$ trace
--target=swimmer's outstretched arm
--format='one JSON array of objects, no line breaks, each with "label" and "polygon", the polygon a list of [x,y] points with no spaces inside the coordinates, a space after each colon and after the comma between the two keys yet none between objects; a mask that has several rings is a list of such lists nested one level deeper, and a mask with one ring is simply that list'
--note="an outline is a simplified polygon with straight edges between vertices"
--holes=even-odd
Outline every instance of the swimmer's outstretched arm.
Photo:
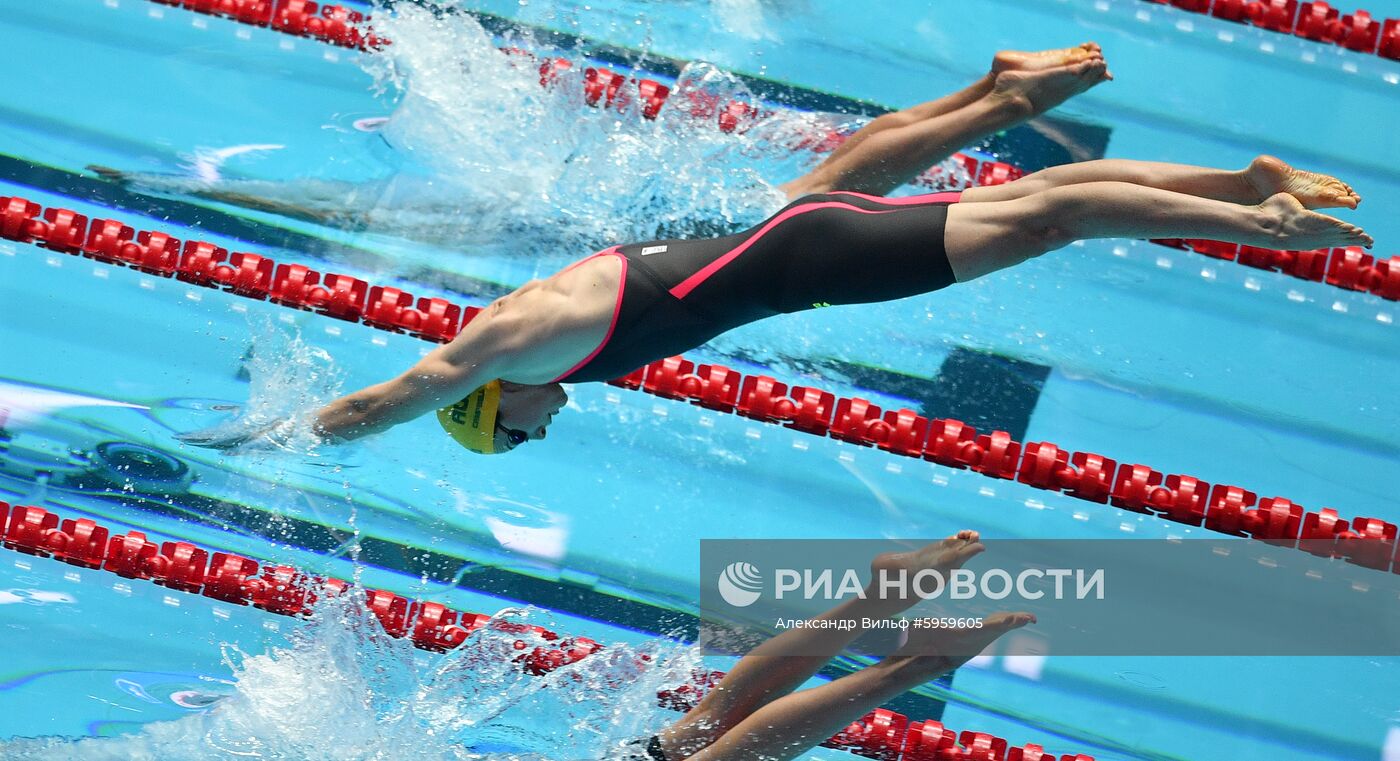
[{"label": "swimmer's outstretched arm", "polygon": [[[501,310],[494,305],[469,323],[453,341],[436,349],[394,379],[365,388],[335,400],[312,414],[309,421],[311,432],[326,442],[338,443],[381,432],[456,401],[487,382],[512,372],[522,359],[528,360],[531,352],[521,341],[530,334],[519,329],[519,310]],[[217,450],[237,449],[260,440],[276,444],[292,435],[300,423],[295,419],[281,419],[250,426],[239,421],[177,436],[184,443]]]},{"label": "swimmer's outstretched arm", "polygon": [[333,401],[315,413],[312,426],[315,433],[329,441],[347,441],[378,433],[451,404],[491,380],[512,374],[513,370],[530,359],[529,331],[523,328],[520,309],[502,309],[498,302],[472,320],[451,342],[434,350],[396,378],[367,387]]}]

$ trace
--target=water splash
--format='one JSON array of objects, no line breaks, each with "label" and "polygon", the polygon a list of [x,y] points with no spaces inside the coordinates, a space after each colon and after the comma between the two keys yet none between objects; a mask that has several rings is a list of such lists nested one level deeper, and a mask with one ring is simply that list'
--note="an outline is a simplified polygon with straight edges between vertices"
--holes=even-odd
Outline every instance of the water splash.
[{"label": "water splash", "polygon": [[246,405],[222,407],[222,411],[235,413],[234,419],[180,437],[188,443],[242,452],[282,452],[314,456],[323,443],[313,430],[308,415],[338,397],[343,381],[343,372],[336,367],[329,352],[306,341],[298,329],[281,327],[265,315],[250,318],[253,341],[246,355],[240,373],[249,381],[249,396]]},{"label": "water splash", "polygon": [[[397,102],[392,115],[372,128],[395,152],[395,173],[354,181],[325,178],[240,179],[221,176],[223,161],[274,146],[241,146],[207,154],[201,167],[177,174],[115,172],[117,179],[146,192],[202,196],[336,227],[408,238],[448,246],[566,260],[619,242],[724,234],[755,225],[788,200],[778,187],[813,168],[824,155],[809,149],[833,133],[852,133],[865,119],[768,107],[729,134],[718,129],[718,110],[733,100],[760,108],[759,99],[736,77],[702,61],[684,66],[657,118],[646,119],[630,82],[607,107],[588,106],[583,92],[586,63],[576,51],[560,51],[527,36],[496,40],[471,15],[398,3],[391,12],[376,14],[376,29],[395,44],[359,59],[379,90]],[[762,8],[749,0],[717,0],[726,23],[762,27]],[[576,62],[549,87],[541,87],[541,59],[555,54]]]},{"label": "water splash", "polygon": [[286,147],[281,144],[244,144],[219,148],[205,147],[196,149],[195,154],[189,168],[192,175],[199,180],[207,184],[211,184],[221,179],[221,171],[225,163],[230,159],[237,156],[280,150]]},{"label": "water splash", "polygon": [[[615,645],[544,676],[529,676],[512,660],[520,655],[517,639],[529,649],[546,643],[532,635],[486,630],[473,634],[463,646],[446,654],[425,654],[404,641],[388,637],[358,601],[342,600],[324,604],[314,617],[290,634],[287,644],[252,656],[226,645],[226,657],[235,677],[232,689],[211,685],[209,695],[182,695],[192,708],[208,708],[174,721],[148,724],[132,735],[110,738],[36,738],[0,742],[0,757],[13,761],[64,759],[95,761],[139,759],[277,759],[289,761],[360,761],[400,759],[521,759],[614,758],[620,745],[630,738],[649,735],[677,716],[655,706],[657,689],[683,681],[699,660],[692,648],[657,643],[640,646]],[[494,620],[553,626],[541,610],[507,609]]]},{"label": "water splash", "polygon": [[[489,34],[467,14],[435,13],[399,4],[394,15],[378,23],[396,44],[362,62],[382,89],[400,94],[397,109],[381,134],[434,179],[436,202],[470,218],[461,233],[477,241],[532,229],[542,241],[562,237],[584,249],[622,240],[647,239],[686,229],[698,220],[739,228],[762,219],[784,201],[775,185],[796,175],[784,164],[794,158],[783,140],[801,131],[794,122],[810,121],[810,115],[779,111],[741,134],[725,134],[714,127],[716,104],[756,100],[737,79],[703,62],[687,66],[657,120],[644,119],[634,98],[608,109],[584,104],[582,65],[561,73],[555,86],[541,87],[538,57],[503,54]],[[410,222],[410,207],[389,203],[378,215],[388,226]],[[544,57],[551,49],[528,38],[505,41]],[[389,206],[401,206],[397,219]]]},{"label": "water splash", "polygon": [[753,41],[765,40],[774,41],[778,39],[772,32],[766,20],[762,6],[758,0],[711,0],[711,8],[712,14],[720,29],[729,34],[736,35],[746,40]]}]

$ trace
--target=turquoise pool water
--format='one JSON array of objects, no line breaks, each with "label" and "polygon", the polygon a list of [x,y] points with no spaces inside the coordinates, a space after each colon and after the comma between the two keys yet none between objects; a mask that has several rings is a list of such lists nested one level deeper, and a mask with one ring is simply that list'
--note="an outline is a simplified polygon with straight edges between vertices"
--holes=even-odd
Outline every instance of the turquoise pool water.
[{"label": "turquoise pool water", "polygon": [[[546,90],[495,50],[502,42],[465,15],[435,23],[410,12],[383,25],[396,44],[373,57],[140,0],[56,0],[7,8],[0,34],[20,69],[2,99],[0,193],[105,216],[475,305],[613,239],[647,235],[669,220],[741,221],[770,203],[767,188],[810,162],[790,150],[793,134],[861,117],[817,112],[912,104],[970,81],[996,50],[1100,41],[1118,78],[1061,109],[1060,132],[1104,155],[1239,167],[1260,151],[1346,178],[1367,200],[1351,218],[1374,234],[1381,256],[1398,251],[1400,64],[1131,0],[883,4],[875,10],[824,2],[467,3],[526,29],[511,44],[584,57],[545,29],[644,54],[640,67],[704,59],[684,74],[699,86],[743,96],[726,71],[766,77],[774,121],[744,137],[599,111]],[[231,458],[179,446],[172,434],[222,420],[232,403],[282,409],[385,378],[423,351],[422,342],[17,244],[0,243],[0,380],[9,437],[0,459],[0,499],[347,578],[479,612],[532,604],[531,618],[687,669],[698,656],[663,635],[684,637],[696,604],[699,537],[929,537],[970,526],[991,537],[1187,537],[1199,530],[604,386],[579,387],[547,440],[487,466],[444,447],[427,421],[316,459],[263,454]],[[1112,241],[1073,247],[969,286],[878,307],[818,311],[746,327],[692,354],[754,372],[1007,428],[1027,441],[1040,439],[1395,523],[1399,409],[1386,384],[1400,369],[1395,303],[1143,243]],[[609,742],[652,730],[674,715],[654,706],[661,671],[637,678],[623,657],[589,666],[582,688],[530,688],[459,653],[442,659],[369,639],[347,611],[304,624],[8,552],[0,560],[1,738],[64,737],[10,746],[46,758],[381,758],[532,754],[549,758],[604,757]],[[999,652],[897,706],[908,715],[1103,759],[1399,758],[1395,659],[1062,658]],[[215,173],[231,186],[341,210],[329,225],[188,197],[178,184]],[[107,441],[137,445],[168,466],[108,475],[98,453]],[[981,148],[1021,164],[1047,159],[1035,135],[1017,131]],[[150,174],[160,193],[121,190],[84,172],[90,163]],[[355,121],[393,115],[384,130],[363,133]]]}]

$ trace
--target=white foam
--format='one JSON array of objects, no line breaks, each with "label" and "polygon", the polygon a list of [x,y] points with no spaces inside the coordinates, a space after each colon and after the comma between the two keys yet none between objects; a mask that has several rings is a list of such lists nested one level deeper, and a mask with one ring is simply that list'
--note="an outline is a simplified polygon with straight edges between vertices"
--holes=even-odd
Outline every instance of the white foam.
[{"label": "white foam", "polygon": [[[181,693],[188,708],[209,707],[179,720],[149,724],[133,736],[82,739],[44,738],[0,742],[0,755],[11,761],[59,758],[86,761],[144,758],[205,759],[267,758],[326,761],[384,759],[521,759],[607,757],[620,741],[653,732],[675,716],[656,707],[656,690],[684,679],[700,659],[691,649],[668,646],[613,646],[543,677],[530,676],[511,661],[522,652],[512,646],[520,638],[530,647],[549,644],[528,635],[488,632],[475,634],[463,647],[447,654],[424,654],[403,641],[388,638],[361,605],[344,603],[328,607],[290,634],[286,644],[249,656],[228,645],[225,652],[235,678],[232,689],[212,683],[207,694]],[[499,618],[551,626],[537,611],[506,611]]]},{"label": "white foam", "polygon": [[329,352],[306,341],[294,325],[285,325],[266,316],[249,314],[252,342],[242,362],[250,384],[248,402],[240,407],[223,407],[220,411],[233,414],[231,418],[213,422],[196,434],[204,440],[225,442],[224,448],[241,441],[234,451],[247,454],[289,453],[300,456],[316,454],[322,443],[311,427],[308,414],[339,397],[344,374],[336,366]]},{"label": "white foam", "polygon": [[765,40],[776,40],[765,18],[762,6],[758,0],[711,0],[712,16],[724,32],[752,41]]},{"label": "white foam", "polygon": [[[434,15],[417,6],[403,6],[377,25],[395,44],[361,61],[383,91],[398,95],[398,106],[381,131],[385,139],[419,166],[393,179],[370,216],[371,227],[383,231],[423,228],[411,236],[482,242],[508,238],[516,248],[558,251],[570,256],[616,242],[663,238],[689,232],[710,233],[755,224],[786,202],[775,186],[798,177],[822,158],[802,147],[831,130],[852,130],[860,121],[778,109],[735,133],[720,132],[716,110],[733,101],[757,105],[757,100],[736,77],[701,61],[685,66],[657,120],[644,119],[635,97],[635,84],[626,84],[612,108],[589,107],[584,101],[584,62],[575,51],[558,54],[574,63],[552,87],[540,87],[540,60],[552,54],[548,46],[526,39],[505,42],[539,56],[503,55],[494,39],[466,14]],[[745,0],[715,0],[734,18],[751,22]]]}]

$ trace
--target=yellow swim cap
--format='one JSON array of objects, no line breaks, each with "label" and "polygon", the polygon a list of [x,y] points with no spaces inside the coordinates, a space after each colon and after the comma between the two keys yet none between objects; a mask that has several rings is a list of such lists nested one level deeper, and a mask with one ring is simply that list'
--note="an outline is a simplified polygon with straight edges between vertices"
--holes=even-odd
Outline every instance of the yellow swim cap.
[{"label": "yellow swim cap", "polygon": [[482,454],[498,454],[495,443],[496,420],[501,394],[501,384],[498,379],[480,387],[455,404],[438,410],[437,417],[442,427],[455,441],[468,450]]}]

